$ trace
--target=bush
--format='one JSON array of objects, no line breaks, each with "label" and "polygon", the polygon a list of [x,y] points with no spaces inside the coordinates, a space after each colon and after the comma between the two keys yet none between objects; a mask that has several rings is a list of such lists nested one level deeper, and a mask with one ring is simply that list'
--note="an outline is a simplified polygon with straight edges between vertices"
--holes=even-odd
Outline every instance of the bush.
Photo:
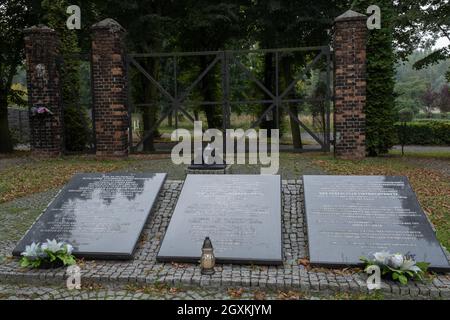
[{"label": "bush", "polygon": [[414,117],[414,113],[412,109],[408,108],[404,108],[399,111],[399,121],[402,122],[410,122],[412,121]]},{"label": "bush", "polygon": [[430,120],[439,119],[443,118],[441,113],[433,113],[429,114],[423,113],[419,113],[414,117],[417,119]]},{"label": "bush", "polygon": [[29,136],[27,132],[22,131],[22,133],[21,134],[20,129],[16,128],[10,128],[10,134],[13,146],[16,146],[22,144],[26,144],[30,143]]},{"label": "bush", "polygon": [[401,143],[401,139],[403,135],[403,131],[404,129],[404,145],[450,145],[450,121],[442,121],[418,121],[407,123],[403,129],[403,123],[396,123],[395,125],[397,132],[397,143]]},{"label": "bush", "polygon": [[91,136],[92,126],[92,122],[87,113],[86,109],[82,107],[75,107],[71,106],[64,109],[64,117],[65,139],[65,146],[67,151],[83,151],[87,149],[92,142]]}]

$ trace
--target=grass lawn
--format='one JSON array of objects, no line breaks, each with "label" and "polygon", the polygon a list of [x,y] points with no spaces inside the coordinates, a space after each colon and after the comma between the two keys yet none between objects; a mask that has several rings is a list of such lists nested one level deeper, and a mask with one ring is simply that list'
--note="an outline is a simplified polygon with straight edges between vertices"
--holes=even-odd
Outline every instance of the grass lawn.
[{"label": "grass lawn", "polygon": [[[450,177],[439,170],[444,166],[448,169],[450,165],[450,159],[442,155],[428,157],[423,155],[409,155],[402,157],[395,152],[389,156],[376,158],[368,158],[362,161],[353,161],[337,160],[329,155],[314,153],[280,153],[280,172],[284,179],[299,179],[302,174],[320,174],[324,173],[350,175],[404,175],[408,177],[417,195],[422,207],[436,227],[438,239],[450,250]],[[35,193],[45,191],[62,186],[70,179],[72,175],[79,172],[144,171],[169,173],[169,179],[184,179],[184,166],[174,166],[167,155],[147,155],[143,156],[133,155],[127,159],[115,160],[97,160],[91,156],[74,156],[51,159],[33,159],[24,154],[20,154],[7,158],[0,158],[0,203],[6,202]],[[258,166],[237,165],[232,167],[232,173],[259,173]],[[439,162],[438,168],[433,168],[433,162]]]},{"label": "grass lawn", "polygon": [[0,203],[9,201],[19,197],[61,186],[67,182],[74,173],[81,172],[107,172],[119,169],[125,165],[127,161],[99,161],[83,157],[66,157],[54,159],[28,159],[29,161],[10,164],[0,170]]}]

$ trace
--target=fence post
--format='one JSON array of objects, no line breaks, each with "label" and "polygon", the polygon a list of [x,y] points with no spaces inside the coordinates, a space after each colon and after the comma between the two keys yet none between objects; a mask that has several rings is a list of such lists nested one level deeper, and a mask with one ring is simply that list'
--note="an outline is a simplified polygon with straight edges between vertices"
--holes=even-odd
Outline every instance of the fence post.
[{"label": "fence post", "polygon": [[93,109],[96,139],[96,156],[107,156],[120,157],[128,155],[129,126],[127,102],[127,80],[126,53],[124,41],[125,30],[114,19],[106,19],[92,26],[92,54],[93,96]]},{"label": "fence post", "polygon": [[[29,121],[30,129],[30,140],[31,150],[33,154],[51,156],[60,155],[63,149],[62,111],[61,100],[61,80],[58,66],[59,52],[59,40],[55,31],[44,25],[38,25],[25,30],[25,48],[27,71],[28,100],[30,109],[30,117]],[[44,107],[51,111],[51,115],[47,114],[35,114],[31,111],[40,107]]]},{"label": "fence post", "polygon": [[349,10],[334,20],[334,56],[334,119],[335,141],[335,153],[337,157],[347,159],[360,159],[364,158],[366,154],[365,143],[365,114],[364,110],[366,101],[366,36],[367,38],[366,15]]}]

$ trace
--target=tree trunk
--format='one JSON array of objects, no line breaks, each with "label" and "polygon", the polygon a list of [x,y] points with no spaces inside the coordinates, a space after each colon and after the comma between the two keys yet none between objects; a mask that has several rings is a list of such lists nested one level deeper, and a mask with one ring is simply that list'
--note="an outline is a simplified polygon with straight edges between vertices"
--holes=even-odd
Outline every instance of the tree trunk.
[{"label": "tree trunk", "polygon": [[[216,68],[212,68],[203,78],[201,81],[201,90],[204,101],[216,101],[215,86],[216,86],[214,74]],[[214,105],[206,105],[202,107],[202,108],[205,113],[207,120],[208,128],[220,128],[221,126],[220,121],[220,117],[217,113],[216,106]],[[200,62],[201,70],[205,70],[208,66],[210,62],[208,61],[207,56],[200,56]]]},{"label": "tree trunk", "polygon": [[168,125],[171,129],[173,126],[173,114],[171,111],[168,115]]},{"label": "tree trunk", "polygon": [[[299,149],[303,148],[300,128],[297,122],[290,116],[289,116],[291,132],[292,134],[292,141],[294,148]],[[292,61],[289,57],[285,57],[287,58],[282,59],[282,63],[284,83],[284,89],[293,81],[292,72]],[[298,109],[296,103],[289,103],[288,106],[289,111],[296,116],[298,115]],[[287,99],[290,95],[291,97],[291,92],[286,95]]]},{"label": "tree trunk", "polygon": [[[270,92],[274,92],[273,88],[274,86],[274,74],[273,57],[273,53],[265,53],[264,60],[264,85]],[[273,111],[268,113],[260,122],[260,128],[264,129],[268,129],[267,137],[270,137],[271,129],[275,128],[274,121],[276,117],[276,108],[273,108]],[[261,111],[260,115],[263,114],[270,105],[268,104],[261,104]],[[267,94],[265,94],[264,97],[265,100],[273,99]]]},{"label": "tree trunk", "polygon": [[[157,120],[158,109],[158,105],[151,105],[143,108],[143,118],[144,134],[146,134],[155,124]],[[157,91],[156,87],[149,82],[148,79],[141,75],[141,80],[143,93],[143,97],[144,103],[149,103],[156,100],[157,96]],[[146,61],[143,65],[149,74],[154,75],[155,79],[158,80],[158,62],[157,58],[150,61]],[[151,152],[155,150],[154,143],[154,137],[157,136],[157,127],[153,132],[143,143],[143,151]]]},{"label": "tree trunk", "polygon": [[11,136],[9,129],[8,120],[8,111],[7,94],[3,89],[0,93],[0,153],[7,153],[13,151],[13,146]]}]

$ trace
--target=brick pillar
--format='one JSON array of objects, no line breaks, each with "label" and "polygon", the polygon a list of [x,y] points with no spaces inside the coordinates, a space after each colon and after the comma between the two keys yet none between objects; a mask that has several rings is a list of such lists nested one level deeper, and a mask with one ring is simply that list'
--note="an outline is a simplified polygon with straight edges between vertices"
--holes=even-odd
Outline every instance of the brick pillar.
[{"label": "brick pillar", "polygon": [[113,19],[106,19],[92,26],[92,63],[93,85],[94,117],[96,140],[96,152],[97,156],[128,156],[128,134],[129,126],[127,104],[127,80],[125,56],[126,54],[124,43],[125,30]]},{"label": "brick pillar", "polygon": [[364,111],[366,99],[366,75],[365,71],[366,57],[366,43],[367,31],[366,22],[367,16],[350,10],[336,18],[334,24],[334,96],[335,100],[334,109],[335,151],[337,157],[345,159],[360,159],[364,158],[366,154],[365,147],[365,115]]},{"label": "brick pillar", "polygon": [[[63,145],[62,115],[61,98],[61,86],[59,69],[57,63],[59,56],[59,40],[54,30],[44,25],[40,25],[29,28],[25,30],[25,47],[27,70],[28,99],[30,110],[30,141],[32,153],[36,155],[43,155],[52,156],[61,154]],[[51,111],[52,114],[43,115],[34,113],[38,107],[44,107]]]}]

